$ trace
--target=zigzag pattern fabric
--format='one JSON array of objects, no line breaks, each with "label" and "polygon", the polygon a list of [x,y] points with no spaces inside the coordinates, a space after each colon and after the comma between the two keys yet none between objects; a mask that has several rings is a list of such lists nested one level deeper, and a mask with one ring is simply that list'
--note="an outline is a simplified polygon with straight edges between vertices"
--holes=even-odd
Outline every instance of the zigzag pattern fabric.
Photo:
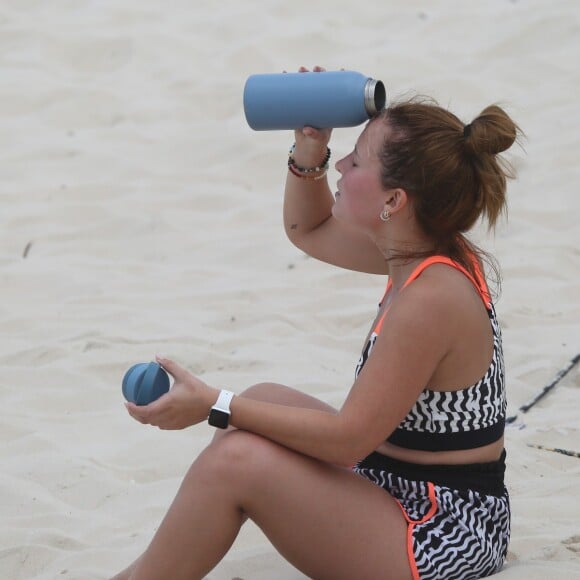
[{"label": "zigzag pattern fabric", "polygon": [[[392,443],[405,448],[435,451],[465,449],[486,445],[499,439],[504,431],[507,403],[505,391],[505,377],[501,330],[493,304],[484,300],[490,321],[493,337],[493,350],[491,362],[483,377],[474,384],[456,391],[436,391],[426,387],[408,413],[388,439]],[[373,330],[360,356],[355,371],[355,380],[371,355],[387,312],[386,310]],[[428,262],[435,263],[443,260],[457,269],[462,269],[445,258],[433,257]],[[487,289],[476,286],[482,297],[487,296]],[[420,273],[427,265],[422,263],[416,271]],[[414,272],[405,286],[413,280],[418,274]]]},{"label": "zigzag pattern fabric", "polygon": [[490,306],[489,314],[493,333],[493,354],[491,363],[484,376],[476,384],[457,391],[437,391],[425,389],[398,428],[403,430],[437,434],[442,433],[456,433],[490,428],[505,419],[507,404],[504,386],[504,366],[500,328],[496,316],[494,307]]},{"label": "zigzag pattern fabric", "polygon": [[[462,465],[421,465],[402,462],[374,452],[355,466],[354,471],[389,492],[399,504],[408,523],[408,554],[414,580],[473,580],[491,575],[500,570],[507,554],[510,535],[510,506],[508,493],[504,484],[505,454],[496,462]],[[501,333],[494,308],[482,276],[473,277],[461,266],[444,257],[434,256],[420,264],[411,275],[403,288],[413,281],[425,268],[434,263],[447,264],[463,272],[478,290],[489,316],[493,337],[493,352],[491,362],[483,377],[471,386],[450,392],[425,388],[406,416],[387,440],[403,448],[431,451],[470,449],[497,441],[503,435],[506,411],[505,380]],[[371,355],[389,308],[383,311],[366,344],[355,370],[356,378]],[[388,285],[383,300],[389,293]]]},{"label": "zigzag pattern fabric", "polygon": [[354,471],[389,492],[400,504],[411,529],[412,544],[409,550],[414,577],[423,580],[473,580],[489,576],[500,570],[507,554],[510,535],[510,505],[507,490],[500,496],[489,495],[470,490],[458,490],[423,481],[410,480],[379,469],[372,469],[356,466]]}]

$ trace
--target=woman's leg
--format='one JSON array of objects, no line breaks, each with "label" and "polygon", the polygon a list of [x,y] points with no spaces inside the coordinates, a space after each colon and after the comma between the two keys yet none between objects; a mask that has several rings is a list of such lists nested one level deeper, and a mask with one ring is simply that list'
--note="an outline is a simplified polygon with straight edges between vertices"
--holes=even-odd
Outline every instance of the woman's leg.
[{"label": "woman's leg", "polygon": [[[221,433],[198,458],[189,471],[172,506],[148,549],[136,564],[117,578],[152,579],[203,578],[225,555],[233,542],[246,516],[254,520],[284,557],[311,578],[347,579],[410,578],[410,572],[406,552],[406,523],[399,507],[386,492],[348,470],[314,460],[250,433],[234,430]],[[304,406],[324,404],[278,385],[261,385],[249,390],[245,396],[278,398],[279,403],[297,405],[300,399]]]},{"label": "woman's leg", "polygon": [[232,431],[210,446],[200,455],[187,474],[176,498],[148,549],[138,562],[131,578],[142,580],[181,579],[201,579],[220,561],[230,548],[246,515],[256,522],[279,552],[296,567],[311,578],[337,580],[407,579],[411,577],[406,551],[406,522],[398,505],[385,491],[350,471],[309,458],[248,432]]},{"label": "woman's leg", "polygon": [[[238,395],[242,397],[276,403],[282,405],[316,409],[324,410],[330,412],[336,411],[333,407],[314,397],[296,389],[275,383],[259,383],[248,388]],[[129,580],[141,557],[124,570],[116,575],[112,580]],[[232,427],[225,430],[216,429],[212,442],[217,442],[227,433],[236,429]],[[243,516],[243,521],[247,520],[247,516]]]}]

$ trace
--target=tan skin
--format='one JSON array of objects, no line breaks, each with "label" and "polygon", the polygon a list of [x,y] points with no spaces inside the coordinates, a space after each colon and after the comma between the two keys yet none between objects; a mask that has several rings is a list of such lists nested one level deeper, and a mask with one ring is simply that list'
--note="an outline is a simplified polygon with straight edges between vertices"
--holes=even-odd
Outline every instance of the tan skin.
[{"label": "tan skin", "polygon": [[[375,450],[395,458],[418,463],[471,463],[498,460],[504,441],[465,451],[425,452],[404,449],[385,442],[425,387],[449,392],[475,383],[487,371],[492,355],[492,335],[488,315],[473,285],[459,272],[445,265],[432,266],[403,291],[399,290],[419,261],[385,262],[391,251],[427,249],[431,241],[417,227],[410,198],[403,189],[384,190],[380,183],[377,150],[390,129],[381,121],[372,121],[363,131],[353,152],[335,164],[340,175],[336,197],[332,195],[326,180],[306,181],[288,173],[284,205],[284,225],[292,242],[310,255],[340,267],[366,272],[389,274],[393,287],[383,308],[390,307],[387,320],[370,356],[339,410],[293,388],[267,383],[249,388],[231,401],[231,428],[218,434],[193,463],[172,505],[146,552],[115,579],[203,578],[226,554],[247,516],[257,523],[283,557],[311,578],[339,580],[390,578],[400,580],[412,577],[406,551],[406,524],[400,508],[388,493],[349,470],[354,463]],[[205,421],[220,392],[167,358],[157,359],[175,379],[171,392],[146,407],[126,406],[133,419],[164,429],[181,429]],[[331,132],[306,128],[296,133],[295,160],[301,166],[316,166],[324,154]],[[388,208],[392,219],[383,223],[378,214]]]}]

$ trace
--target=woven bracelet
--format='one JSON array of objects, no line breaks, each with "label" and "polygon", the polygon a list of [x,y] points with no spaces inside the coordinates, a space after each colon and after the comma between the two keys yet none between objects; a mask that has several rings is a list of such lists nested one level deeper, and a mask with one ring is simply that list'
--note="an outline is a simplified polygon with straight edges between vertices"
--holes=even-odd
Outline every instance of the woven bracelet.
[{"label": "woven bracelet", "polygon": [[311,175],[308,173],[303,173],[296,169],[294,165],[289,164],[288,167],[289,170],[292,174],[301,179],[310,180],[316,181],[324,178],[327,173],[327,169],[322,168],[323,173],[316,175]]},{"label": "woven bracelet", "polygon": [[325,170],[328,170],[329,164],[328,165],[331,155],[331,150],[327,147],[326,155],[322,161],[319,166],[310,168],[304,168],[297,165],[292,155],[293,155],[295,148],[295,144],[293,144],[289,151],[288,160],[288,168],[293,167],[299,172],[304,174],[315,173]]}]

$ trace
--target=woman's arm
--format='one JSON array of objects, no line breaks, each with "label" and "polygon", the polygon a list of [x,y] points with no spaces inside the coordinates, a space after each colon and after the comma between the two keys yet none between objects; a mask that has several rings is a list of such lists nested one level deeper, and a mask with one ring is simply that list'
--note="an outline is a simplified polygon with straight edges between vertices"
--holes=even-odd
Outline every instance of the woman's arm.
[{"label": "woman's arm", "polygon": [[[367,236],[336,220],[332,215],[334,196],[329,186],[326,175],[320,179],[306,179],[299,177],[288,171],[285,189],[283,217],[286,234],[292,243],[307,254],[320,260],[347,269],[378,274],[388,274],[388,264],[374,242]],[[307,168],[318,167],[326,154],[330,131],[317,131],[309,126],[300,131],[296,131],[296,145],[293,156],[297,166]]]},{"label": "woman's arm", "polygon": [[[388,437],[408,412],[445,354],[448,343],[445,331],[445,315],[428,296],[421,300],[412,299],[414,287],[410,287],[389,311],[389,324],[385,325],[373,348],[373,352],[353,386],[342,408],[336,413],[286,406],[234,396],[231,406],[231,425],[260,435],[296,451],[323,461],[339,465],[350,466],[373,450]],[[217,398],[218,390],[208,386],[175,363],[166,359],[157,359],[174,376],[175,382],[170,392],[145,408],[127,404],[128,410],[135,419],[166,429],[178,429],[204,421]]]},{"label": "woman's arm", "polygon": [[375,344],[372,353],[351,389],[342,408],[335,414],[306,409],[286,408],[276,405],[239,398],[233,399],[231,422],[234,426],[266,437],[301,453],[338,465],[351,466],[379,446],[395,429],[411,408],[447,352],[452,339],[445,330],[446,313],[453,307],[453,301],[428,288],[409,288],[398,300],[396,306],[389,311],[389,318]]}]

